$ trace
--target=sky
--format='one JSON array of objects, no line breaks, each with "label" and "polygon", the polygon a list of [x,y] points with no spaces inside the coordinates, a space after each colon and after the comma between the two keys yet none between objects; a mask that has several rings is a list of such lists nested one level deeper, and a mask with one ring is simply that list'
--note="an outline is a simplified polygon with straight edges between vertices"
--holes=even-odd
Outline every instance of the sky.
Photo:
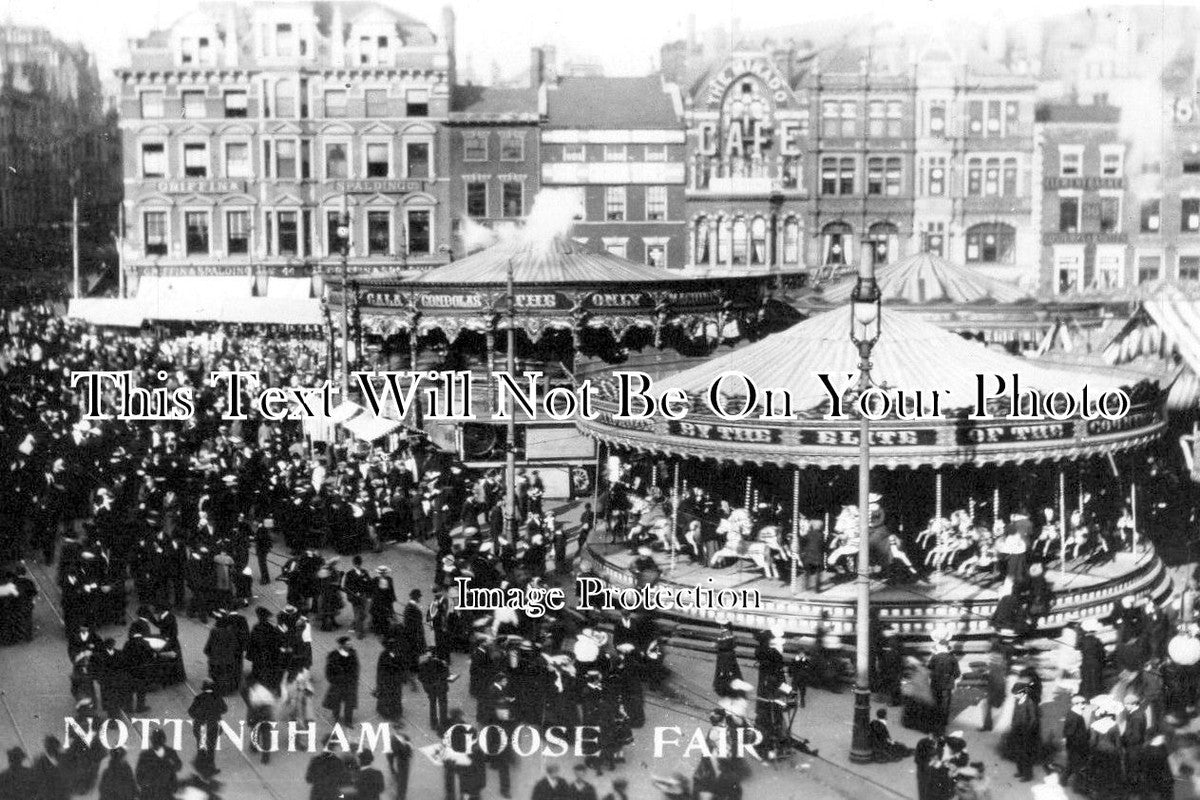
[{"label": "sky", "polygon": [[[921,25],[926,20],[951,18],[982,19],[999,13],[1009,20],[1079,9],[1086,5],[1080,0],[786,0],[761,0],[751,3],[735,0],[469,0],[450,3],[456,11],[460,67],[469,64],[478,80],[487,83],[496,62],[505,77],[527,70],[529,47],[547,42],[557,45],[560,58],[601,64],[609,75],[643,75],[655,66],[660,45],[686,36],[688,14],[695,14],[698,32],[720,27],[729,30],[736,17],[742,31],[768,31],[775,26],[858,18],[875,19],[884,14],[907,25]],[[195,7],[192,0],[0,0],[5,22],[45,26],[64,39],[81,42],[96,53],[103,77],[122,63],[127,40],[168,25]],[[428,23],[440,34],[442,0],[382,0],[387,4]]]}]

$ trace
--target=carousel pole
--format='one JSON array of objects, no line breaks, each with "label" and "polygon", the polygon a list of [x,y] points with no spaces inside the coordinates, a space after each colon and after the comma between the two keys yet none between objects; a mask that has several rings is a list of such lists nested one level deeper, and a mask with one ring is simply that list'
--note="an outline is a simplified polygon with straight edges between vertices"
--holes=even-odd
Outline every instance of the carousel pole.
[{"label": "carousel pole", "polygon": [[943,475],[941,469],[939,468],[935,470],[935,518],[943,518]]},{"label": "carousel pole", "polygon": [[[593,483],[593,501],[592,505],[593,515],[593,533],[598,534],[598,512],[599,504],[598,500],[601,477],[603,466],[603,456],[604,442],[597,439],[596,450],[596,460],[595,473]],[[609,524],[607,517],[605,523],[607,531]]]},{"label": "carousel pole", "polygon": [[1000,519],[1000,491],[999,484],[993,487],[992,508],[992,514],[993,528]]},{"label": "carousel pole", "polygon": [[1059,473],[1059,500],[1060,554],[1061,568],[1065,572],[1067,567],[1066,550],[1066,541],[1068,520],[1066,514],[1066,505],[1065,472],[1060,464]]},{"label": "carousel pole", "polygon": [[752,477],[748,474],[745,479],[744,488],[744,498],[743,507],[749,512],[751,505],[752,481]]},{"label": "carousel pole", "polygon": [[799,591],[800,551],[800,517],[799,508],[800,476],[799,467],[793,467],[791,515],[792,522],[791,549],[792,562],[791,581],[791,592],[794,597]]},{"label": "carousel pole", "polygon": [[1131,479],[1130,496],[1130,507],[1133,527],[1132,544],[1134,553],[1138,552],[1139,541],[1137,493],[1137,486],[1135,481]]},{"label": "carousel pole", "polygon": [[680,477],[678,460],[673,466],[672,507],[672,515],[670,543],[670,558],[668,571],[673,573],[677,565],[678,536],[679,526],[680,484]]}]

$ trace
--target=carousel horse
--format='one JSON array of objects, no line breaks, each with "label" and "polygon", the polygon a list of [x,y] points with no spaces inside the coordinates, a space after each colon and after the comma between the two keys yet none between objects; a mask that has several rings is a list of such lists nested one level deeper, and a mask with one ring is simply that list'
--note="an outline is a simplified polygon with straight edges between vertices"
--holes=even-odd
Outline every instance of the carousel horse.
[{"label": "carousel horse", "polygon": [[[709,559],[709,566],[713,567],[728,558],[748,560],[752,562],[762,570],[767,577],[777,576],[773,562],[773,556],[776,551],[782,552],[778,542],[778,529],[774,526],[768,526],[773,532],[770,541],[750,541],[752,526],[749,514],[745,509],[739,508],[734,510],[728,518],[722,521],[718,527],[718,533],[725,536],[724,545]],[[763,528],[765,533],[769,528]]]}]

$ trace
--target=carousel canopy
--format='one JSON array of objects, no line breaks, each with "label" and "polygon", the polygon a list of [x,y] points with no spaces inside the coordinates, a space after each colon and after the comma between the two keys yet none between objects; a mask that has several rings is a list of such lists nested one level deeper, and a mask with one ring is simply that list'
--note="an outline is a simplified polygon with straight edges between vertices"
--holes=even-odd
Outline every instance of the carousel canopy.
[{"label": "carousel canopy", "polygon": [[659,283],[678,279],[662,268],[639,264],[560,235],[547,242],[528,242],[519,238],[511,242],[501,242],[450,264],[411,277],[408,282],[420,284],[451,284],[465,286],[505,286],[510,261],[515,284],[594,284]]},{"label": "carousel canopy", "polygon": [[[940,415],[913,420],[898,419],[895,414],[872,424],[872,442],[881,466],[1028,461],[1064,458],[1129,448],[1156,438],[1163,425],[1159,387],[1144,383],[1145,375],[1099,366],[1050,365],[1018,357],[958,336],[909,313],[884,312],[881,337],[871,355],[873,384],[883,389],[904,391],[910,400],[921,389],[927,405],[934,391],[940,393]],[[857,417],[825,419],[831,403],[819,374],[827,374],[839,390],[858,374],[858,354],[849,340],[850,310],[845,306],[817,315],[782,332],[654,383],[653,395],[661,396],[670,389],[683,390],[692,400],[689,413],[679,422],[657,417],[646,421],[616,420],[601,403],[598,419],[579,421],[580,428],[598,438],[644,450],[740,461],[850,466],[858,462]],[[961,412],[974,406],[980,389],[977,374],[1002,376],[1009,386],[1017,375],[1021,391],[1062,391],[1081,398],[1085,385],[1091,402],[1110,389],[1126,388],[1134,402],[1130,413],[1122,419],[1010,420],[1003,409],[995,408],[993,420],[970,420]],[[723,373],[740,372],[752,380],[759,390],[759,410],[739,421],[727,421],[710,410],[704,398]],[[773,419],[761,419],[763,390],[770,388],[791,397],[791,419],[778,412]],[[745,398],[744,381],[726,378],[721,384],[721,402],[740,410]],[[983,384],[989,394],[995,391],[996,380],[988,377]]]},{"label": "carousel canopy", "polygon": [[[741,319],[757,314],[766,299],[770,276],[750,275],[705,278],[633,262],[560,235],[540,242],[520,236],[500,242],[456,262],[413,276],[357,279],[351,284],[365,329],[378,333],[442,331],[451,342],[463,331],[484,332],[508,327],[506,276],[512,265],[516,324],[534,341],[550,330],[609,329],[618,340],[631,328],[652,328],[657,333],[672,325],[695,335],[723,335]],[[329,305],[340,308],[343,293],[337,276],[327,276]]]},{"label": "carousel canopy", "polygon": [[[965,266],[956,264],[936,255],[922,252],[878,268],[876,277],[885,303],[904,303],[916,305],[939,304],[1008,304],[1030,299],[1027,293],[1012,285],[995,280]],[[836,305],[848,302],[857,279],[853,277],[823,289],[820,300]]]}]

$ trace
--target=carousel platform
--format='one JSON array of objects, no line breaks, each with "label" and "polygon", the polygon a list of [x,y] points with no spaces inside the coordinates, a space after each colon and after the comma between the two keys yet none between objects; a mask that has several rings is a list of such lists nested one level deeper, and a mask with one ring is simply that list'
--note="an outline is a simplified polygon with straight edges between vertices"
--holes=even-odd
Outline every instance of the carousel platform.
[{"label": "carousel platform", "polygon": [[[779,627],[791,635],[814,638],[823,624],[825,631],[852,645],[855,634],[855,588],[853,578],[823,575],[821,592],[802,591],[794,595],[782,577],[769,580],[747,562],[714,569],[692,563],[685,555],[678,558],[673,570],[668,555],[654,554],[662,572],[659,584],[759,591],[762,607],[725,610],[692,609],[660,612],[660,616],[680,626],[680,633],[704,640],[706,631],[726,620],[742,633]],[[1000,581],[988,584],[949,574],[933,573],[928,581],[900,586],[873,583],[871,604],[880,622],[894,628],[911,646],[931,645],[934,632],[952,630],[954,639],[967,647],[973,642],[983,644],[994,631],[990,621],[998,601]],[[1166,569],[1151,545],[1138,553],[1119,552],[1110,562],[1094,565],[1073,565],[1065,572],[1051,568],[1046,574],[1055,594],[1049,612],[1038,621],[1038,635],[1048,636],[1071,622],[1108,616],[1115,602],[1125,596],[1162,602],[1170,595],[1171,581]],[[588,546],[591,570],[612,588],[634,585],[631,563],[634,557],[625,546],[598,543]]]}]

